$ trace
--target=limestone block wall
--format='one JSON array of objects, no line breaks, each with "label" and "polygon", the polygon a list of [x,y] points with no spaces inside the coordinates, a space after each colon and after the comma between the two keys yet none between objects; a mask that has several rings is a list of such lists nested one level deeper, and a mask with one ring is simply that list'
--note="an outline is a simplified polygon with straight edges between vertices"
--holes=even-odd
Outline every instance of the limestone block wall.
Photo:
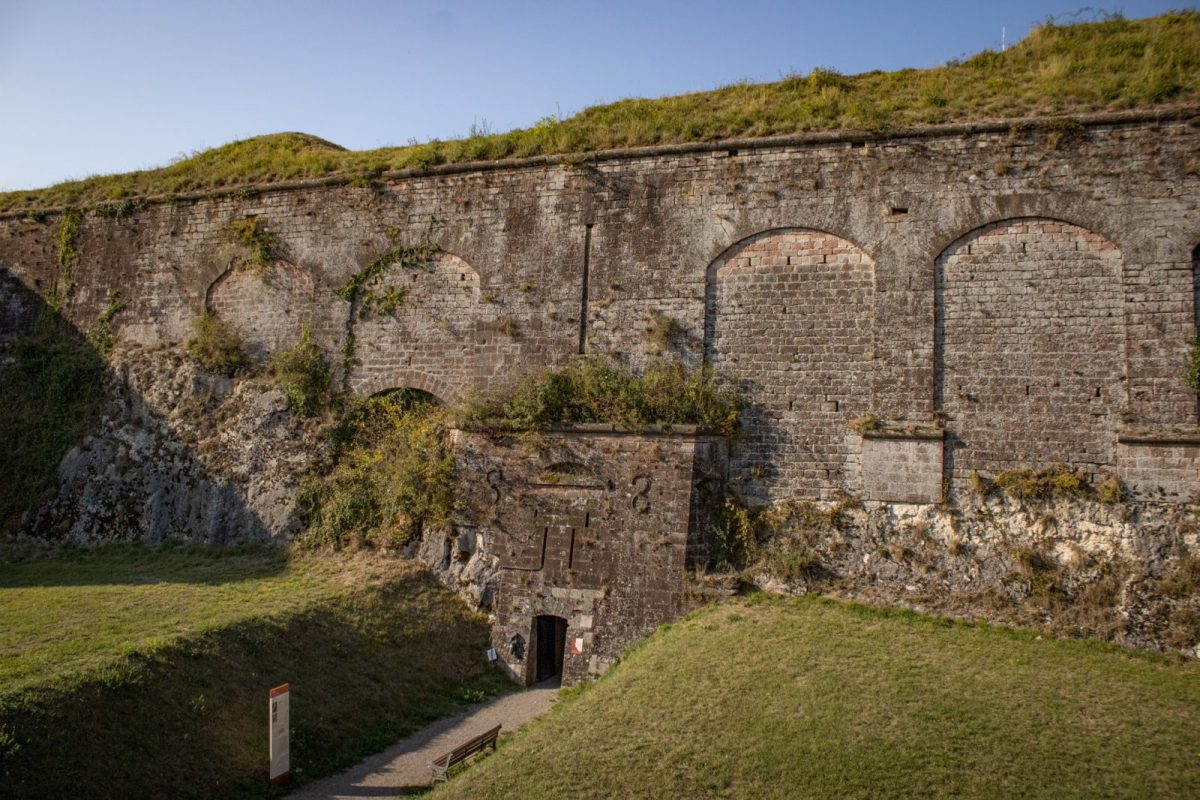
[{"label": "limestone block wall", "polygon": [[[77,245],[82,255],[64,313],[85,330],[116,290],[124,307],[113,323],[125,340],[151,345],[188,339],[193,317],[207,305],[242,328],[262,357],[289,342],[308,321],[345,385],[360,394],[409,385],[451,401],[584,353],[606,353],[639,365],[668,351],[695,365],[705,358],[729,371],[746,389],[745,437],[731,455],[738,491],[755,500],[866,492],[864,444],[848,422],[870,415],[896,428],[946,428],[943,476],[954,490],[968,475],[1061,460],[1089,471],[1122,469],[1117,437],[1196,429],[1197,395],[1185,382],[1183,362],[1197,323],[1196,247],[1200,241],[1200,178],[1186,168],[1200,146],[1196,109],[1083,117],[1078,135],[1065,137],[1037,123],[957,125],[880,134],[842,133],[629,150],[569,161],[542,157],[509,163],[448,166],[386,176],[378,187],[353,187],[336,180],[176,197],[121,214],[84,212]],[[385,319],[360,315],[334,291],[399,241],[420,242],[433,219],[442,256],[428,271],[389,270],[386,280],[407,289],[403,305]],[[56,280],[55,243],[60,214],[0,216],[0,284],[45,294]],[[277,239],[279,261],[259,287],[229,268],[242,257],[233,224],[252,215]],[[1150,452],[1137,459],[1138,482],[1179,481],[1167,454],[1158,474]],[[5,300],[5,325],[21,325],[22,313]],[[671,329],[666,347],[655,332]]]},{"label": "limestone block wall", "polygon": [[710,502],[719,497],[724,469],[725,442],[688,433],[622,433],[603,426],[585,426],[578,429],[546,432],[534,445],[514,438],[461,432],[456,436],[456,455],[464,510],[455,527],[455,541],[447,545],[447,558],[477,559],[481,551],[497,565],[492,581],[493,643],[501,662],[517,680],[530,684],[537,679],[538,650],[552,645],[538,641],[538,616],[553,616],[567,621],[562,667],[565,684],[603,671],[627,646],[683,611],[685,570],[694,567],[695,550],[688,548],[699,524],[694,503],[696,484],[704,482],[717,491],[709,494]]},{"label": "limestone block wall", "polygon": [[742,417],[746,435],[731,466],[748,477],[764,474],[752,484],[771,499],[796,495],[828,497],[836,490],[861,491],[860,440],[849,428],[848,421],[869,412],[874,298],[874,263],[860,248],[843,239],[820,231],[784,230],[757,235],[725,252],[713,265],[709,309],[709,361],[740,381],[752,402]]},{"label": "limestone block wall", "polygon": [[233,324],[242,334],[246,351],[251,358],[262,360],[272,353],[287,347],[298,339],[306,325],[311,326],[314,317],[316,297],[314,281],[311,275],[287,262],[279,261],[257,270],[233,267],[217,279],[209,290],[207,304],[209,310],[217,316]]},{"label": "limestone block wall", "polygon": [[940,255],[935,266],[935,401],[950,437],[946,459],[949,476],[960,486],[974,470],[992,471],[1060,461],[1096,470],[1114,467],[1118,415],[1127,408],[1121,254],[1111,242],[1080,227],[1040,218],[995,223],[959,239]]}]

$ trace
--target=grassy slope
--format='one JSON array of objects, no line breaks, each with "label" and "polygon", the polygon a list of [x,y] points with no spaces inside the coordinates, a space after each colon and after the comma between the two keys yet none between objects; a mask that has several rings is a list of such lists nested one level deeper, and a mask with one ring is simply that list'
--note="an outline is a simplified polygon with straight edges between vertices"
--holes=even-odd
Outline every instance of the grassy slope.
[{"label": "grassy slope", "polygon": [[284,682],[292,683],[292,763],[301,780],[341,769],[429,721],[463,706],[467,698],[505,690],[509,683],[483,661],[487,626],[411,562],[315,557],[292,560],[275,551],[149,550],[118,546],[72,556],[0,564],[0,774],[0,797],[252,797],[265,795],[266,689]]},{"label": "grassy slope", "polygon": [[1004,53],[986,51],[964,61],[932,69],[866,73],[848,78],[826,70],[765,84],[739,84],[714,90],[658,99],[631,99],[589,108],[568,119],[546,118],[531,128],[456,140],[354,153],[315,137],[294,133],[263,136],[207,151],[165,168],[69,182],[45,189],[0,194],[0,211],[120,202],[124,199],[290,179],[345,175],[366,182],[382,171],[463,162],[551,154],[579,153],[621,147],[839,129],[881,130],[906,125],[1145,107],[1200,99],[1200,13],[1191,11],[1138,20],[1114,20],[1070,26],[1044,25]]},{"label": "grassy slope", "polygon": [[1031,633],[950,623],[903,612],[887,612],[811,598],[790,601],[749,599],[704,610],[652,636],[598,683],[566,698],[555,709],[433,796],[438,797],[562,797],[567,798],[768,797],[1200,797],[1200,664],[1130,652],[1095,642],[1045,639]]}]

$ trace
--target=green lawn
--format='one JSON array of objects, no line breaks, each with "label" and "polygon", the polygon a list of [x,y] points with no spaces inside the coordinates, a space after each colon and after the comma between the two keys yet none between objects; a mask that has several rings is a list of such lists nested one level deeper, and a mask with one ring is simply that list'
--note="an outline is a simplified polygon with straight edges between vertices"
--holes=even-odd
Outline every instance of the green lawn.
[{"label": "green lawn", "polygon": [[1078,25],[1045,24],[1005,52],[988,51],[932,69],[912,69],[847,76],[821,69],[768,84],[745,83],[667,98],[628,99],[588,108],[569,118],[547,117],[528,128],[501,133],[475,131],[466,138],[360,152],[349,151],[316,137],[293,133],[263,136],[209,150],[163,168],[68,182],[49,188],[0,194],[0,211],[19,211],[64,206],[103,206],[106,213],[124,214],[136,211],[136,198],[293,179],[342,176],[365,188],[386,170],[420,169],[439,164],[587,152],[624,147],[842,129],[881,131],[900,126],[1159,106],[1200,100],[1200,11],[1183,11],[1140,20],[1113,19]]},{"label": "green lawn", "polygon": [[701,611],[655,634],[596,684],[567,694],[555,708],[432,796],[486,798],[767,798],[1200,797],[1200,664],[1087,641],[1047,639],[1032,633],[963,624],[809,598],[782,600],[756,596]]},{"label": "green lawn", "polygon": [[482,696],[508,690],[509,681],[486,663],[487,621],[473,614],[414,562],[365,556],[291,556],[280,550],[117,547],[0,564],[0,798],[210,797],[266,797],[267,689],[288,681],[292,688],[292,762],[299,781],[340,770],[425,724]]}]

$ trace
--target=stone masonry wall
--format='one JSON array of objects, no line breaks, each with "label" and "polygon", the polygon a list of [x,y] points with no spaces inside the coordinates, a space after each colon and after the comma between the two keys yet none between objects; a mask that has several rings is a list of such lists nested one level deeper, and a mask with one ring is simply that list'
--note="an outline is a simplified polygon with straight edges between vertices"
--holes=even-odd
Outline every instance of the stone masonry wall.
[{"label": "stone masonry wall", "polygon": [[[490,590],[476,600],[495,615],[492,640],[501,662],[516,679],[527,684],[535,681],[538,647],[536,617],[549,614],[567,621],[562,677],[565,684],[603,672],[632,643],[685,610],[685,570],[696,567],[689,543],[696,524],[692,503],[695,487],[703,481],[719,494],[724,468],[724,442],[686,433],[619,433],[605,426],[583,426],[576,430],[546,432],[535,440],[461,432],[456,437],[456,459],[463,510],[444,552],[444,571],[456,560],[467,562],[461,572],[477,585],[484,575]],[[436,548],[426,544],[427,556],[437,557]]]},{"label": "stone masonry wall", "polygon": [[1118,416],[1126,407],[1124,376],[1125,352],[1120,254],[1111,242],[1080,227],[1035,219],[993,224],[972,233],[950,246],[936,261],[935,399],[951,439],[946,454],[947,474],[962,487],[974,470],[996,471],[1061,461],[1094,470],[1114,468]]},{"label": "stone masonry wall", "polygon": [[847,426],[850,420],[869,411],[874,293],[874,264],[858,247],[838,237],[816,231],[779,231],[753,236],[716,260],[709,307],[711,363],[738,379],[752,402],[742,417],[746,435],[730,467],[767,490],[763,499],[793,496],[829,497],[837,490],[861,492],[860,455],[862,442]]},{"label": "stone masonry wall", "polygon": [[[734,487],[751,501],[866,492],[868,475],[885,475],[895,446],[866,448],[848,423],[857,416],[874,418],[902,443],[905,431],[947,431],[944,458],[926,451],[916,464],[927,488],[937,463],[957,487],[973,468],[988,472],[1053,460],[1092,471],[1134,465],[1149,497],[1157,480],[1182,497],[1190,480],[1166,448],[1120,449],[1118,437],[1188,433],[1197,427],[1197,395],[1185,383],[1183,363],[1197,320],[1196,246],[1200,241],[1200,178],[1186,168],[1200,146],[1200,127],[1194,109],[1156,115],[1113,115],[1086,119],[1078,136],[1063,137],[1039,124],[955,126],[872,135],[844,133],[615,152],[572,161],[543,158],[511,163],[439,167],[362,187],[327,182],[173,198],[120,214],[84,213],[77,245],[82,255],[64,313],[85,330],[118,291],[123,308],[113,325],[125,342],[155,346],[186,341],[194,317],[206,307],[240,326],[263,359],[309,324],[346,386],[361,394],[410,385],[451,401],[586,352],[612,354],[638,365],[671,350],[693,365],[706,357],[733,373],[747,390],[746,438],[734,445]],[[0,216],[0,284],[4,299],[48,290],[56,281],[55,244],[60,214]],[[386,280],[406,286],[405,302],[388,318],[361,316],[335,290],[399,241],[414,244],[428,233],[444,253],[428,270],[392,270]],[[251,216],[276,238],[279,261],[261,277],[232,269],[245,258],[234,224]],[[5,325],[28,324],[16,301],[3,300]],[[670,319],[670,342],[654,335]]]}]

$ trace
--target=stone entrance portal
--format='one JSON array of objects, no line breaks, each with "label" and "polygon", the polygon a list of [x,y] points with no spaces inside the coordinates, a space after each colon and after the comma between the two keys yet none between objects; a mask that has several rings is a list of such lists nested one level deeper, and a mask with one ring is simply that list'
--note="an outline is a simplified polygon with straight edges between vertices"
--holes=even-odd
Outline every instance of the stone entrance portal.
[{"label": "stone entrance portal", "polygon": [[697,434],[691,429],[622,431],[605,424],[538,432],[536,447],[513,435],[463,431],[456,433],[455,453],[459,474],[485,477],[460,484],[462,502],[456,529],[471,531],[477,545],[472,564],[485,559],[495,570],[491,593],[495,618],[491,636],[496,658],[517,682],[534,683],[561,674],[563,686],[603,672],[629,645],[686,610],[685,572],[703,565],[708,555],[701,532],[711,529],[711,515],[723,495],[725,441]]},{"label": "stone entrance portal", "polygon": [[535,656],[532,660],[536,665],[533,683],[539,683],[556,677],[561,679],[563,669],[566,641],[567,621],[561,617],[550,615],[540,615],[536,617],[534,639]]}]

